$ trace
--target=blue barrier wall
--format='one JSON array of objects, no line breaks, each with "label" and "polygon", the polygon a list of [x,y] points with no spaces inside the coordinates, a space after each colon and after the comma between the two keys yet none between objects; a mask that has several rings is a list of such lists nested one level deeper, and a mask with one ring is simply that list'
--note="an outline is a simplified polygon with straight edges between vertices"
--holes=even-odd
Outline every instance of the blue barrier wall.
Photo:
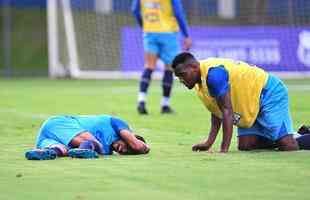
[{"label": "blue barrier wall", "polygon": [[4,5],[6,2],[10,2],[10,5],[16,7],[36,7],[45,8],[46,6],[46,0],[8,0],[10,1],[6,0],[0,0],[0,5]]}]

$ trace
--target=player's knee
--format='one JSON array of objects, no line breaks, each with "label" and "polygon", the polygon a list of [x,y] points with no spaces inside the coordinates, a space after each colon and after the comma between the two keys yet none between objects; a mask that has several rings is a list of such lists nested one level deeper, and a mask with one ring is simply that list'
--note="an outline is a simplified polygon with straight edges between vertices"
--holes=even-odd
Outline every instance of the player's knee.
[{"label": "player's knee", "polygon": [[291,142],[293,143],[279,145],[279,146],[278,150],[283,151],[295,151],[299,150],[299,146],[297,142]]},{"label": "player's knee", "polygon": [[67,147],[61,144],[55,144],[57,145],[53,145],[49,146],[49,148],[54,150],[55,151],[56,151],[57,156],[66,156],[68,151]]},{"label": "player's knee", "polygon": [[87,140],[97,140],[93,137],[95,136],[90,135],[92,134],[88,132],[83,132],[81,133],[76,136],[70,141],[69,146],[74,148],[78,148],[81,143]]},{"label": "player's knee", "polygon": [[256,137],[248,136],[243,136],[238,138],[238,149],[241,151],[249,151],[255,149],[257,145],[256,146],[257,141]]},{"label": "player's knee", "polygon": [[145,66],[145,68],[153,72],[155,70],[156,66],[156,65],[149,64]]},{"label": "player's knee", "polygon": [[248,143],[239,143],[238,145],[238,149],[241,151],[249,151],[255,149],[253,145],[254,144]]},{"label": "player's knee", "polygon": [[299,150],[299,146],[297,145],[287,145],[283,146],[279,146],[278,150],[283,151],[295,151]]},{"label": "player's knee", "polygon": [[288,136],[287,136],[283,138],[278,141],[277,140],[278,146],[278,150],[283,151],[294,151],[299,150],[299,146],[297,141],[290,135]]},{"label": "player's knee", "polygon": [[257,136],[250,135],[248,136],[239,136],[238,139],[238,149],[241,151],[248,151],[256,149],[258,140],[257,137]]}]

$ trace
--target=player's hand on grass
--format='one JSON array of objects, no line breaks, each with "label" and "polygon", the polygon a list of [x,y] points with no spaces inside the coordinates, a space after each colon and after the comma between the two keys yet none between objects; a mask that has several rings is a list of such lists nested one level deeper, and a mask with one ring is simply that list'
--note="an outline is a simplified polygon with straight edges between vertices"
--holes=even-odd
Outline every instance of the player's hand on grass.
[{"label": "player's hand on grass", "polygon": [[228,149],[222,149],[221,148],[220,153],[227,153],[228,151]]},{"label": "player's hand on grass", "polygon": [[208,151],[210,147],[210,146],[205,143],[199,143],[192,146],[192,151]]}]

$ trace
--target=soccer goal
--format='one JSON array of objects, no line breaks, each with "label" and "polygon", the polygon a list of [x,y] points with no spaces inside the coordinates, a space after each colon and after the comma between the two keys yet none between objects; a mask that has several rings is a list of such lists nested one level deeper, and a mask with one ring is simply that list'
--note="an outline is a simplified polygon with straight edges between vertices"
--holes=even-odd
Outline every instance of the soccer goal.
[{"label": "soccer goal", "polygon": [[[126,26],[135,25],[134,19],[130,15],[130,1],[119,1],[117,9],[111,0],[48,0],[48,19],[49,73],[50,77],[67,77],[87,79],[116,78],[136,78],[140,74],[138,70],[122,70],[123,61],[122,57],[124,49],[130,51],[130,47],[122,46],[122,29]],[[142,35],[130,38],[130,43],[135,44],[141,42]],[[144,55],[133,55],[132,61],[144,59],[135,59]],[[136,64],[143,68],[143,63]]]},{"label": "soccer goal", "polygon": [[[200,59],[204,59],[208,57],[226,57],[246,61],[285,78],[310,77],[310,2],[306,0],[295,1],[291,0],[207,0],[182,0],[190,28],[190,34],[193,40],[193,45],[191,52]],[[130,7],[132,0],[48,0],[48,21],[49,73],[50,77],[66,77],[91,79],[110,78],[138,78],[144,66],[142,33],[131,14]],[[163,67],[159,62],[159,72]],[[159,77],[161,72],[154,75]]]}]

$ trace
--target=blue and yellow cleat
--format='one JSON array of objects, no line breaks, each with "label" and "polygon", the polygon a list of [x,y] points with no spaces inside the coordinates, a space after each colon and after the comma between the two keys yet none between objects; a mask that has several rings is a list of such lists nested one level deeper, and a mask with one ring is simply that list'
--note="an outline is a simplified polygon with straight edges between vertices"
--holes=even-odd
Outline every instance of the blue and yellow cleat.
[{"label": "blue and yellow cleat", "polygon": [[68,156],[74,158],[79,158],[90,159],[97,158],[99,157],[97,152],[94,151],[89,149],[85,149],[73,148],[75,149],[70,149],[68,152]]},{"label": "blue and yellow cleat", "polygon": [[25,155],[26,159],[31,160],[52,160],[56,158],[57,157],[57,153],[52,149],[37,149],[35,150],[31,150],[26,152]]}]

